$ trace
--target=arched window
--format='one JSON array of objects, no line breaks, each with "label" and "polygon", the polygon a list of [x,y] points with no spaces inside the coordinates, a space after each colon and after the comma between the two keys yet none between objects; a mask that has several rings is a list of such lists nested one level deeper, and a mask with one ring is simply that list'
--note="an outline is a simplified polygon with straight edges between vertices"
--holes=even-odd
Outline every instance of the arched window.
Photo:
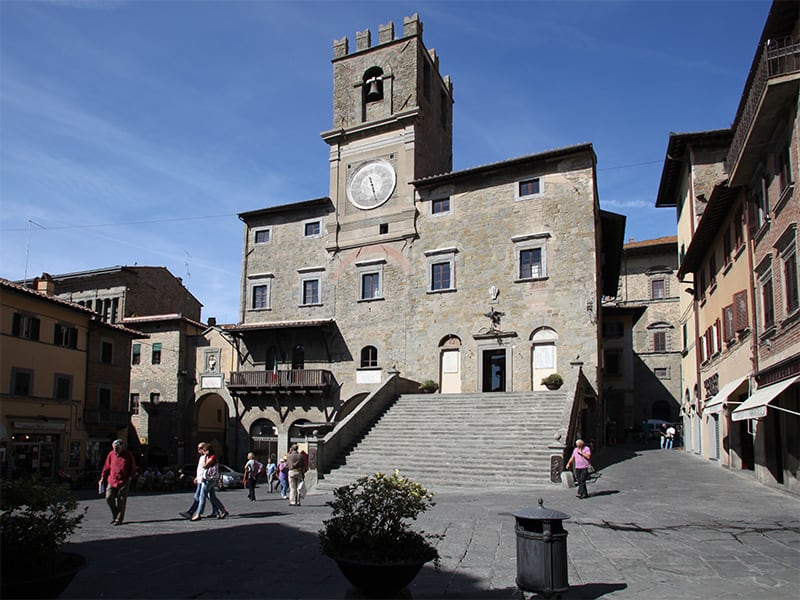
[{"label": "arched window", "polygon": [[289,429],[289,444],[305,442],[306,437],[303,429],[298,426],[310,423],[310,421],[306,419],[298,419],[292,423]]},{"label": "arched window", "polygon": [[276,426],[271,420],[265,419],[259,419],[252,424],[250,428],[250,436],[251,440],[250,447],[258,460],[265,464],[271,455],[277,455],[277,443],[278,439]]},{"label": "arched window", "polygon": [[373,346],[365,346],[361,351],[361,356],[360,365],[362,368],[371,367],[378,367],[378,353],[377,349]]},{"label": "arched window", "polygon": [[384,96],[383,77],[383,72],[381,68],[377,67],[372,67],[364,72],[363,81],[363,100],[365,104],[382,100]]}]

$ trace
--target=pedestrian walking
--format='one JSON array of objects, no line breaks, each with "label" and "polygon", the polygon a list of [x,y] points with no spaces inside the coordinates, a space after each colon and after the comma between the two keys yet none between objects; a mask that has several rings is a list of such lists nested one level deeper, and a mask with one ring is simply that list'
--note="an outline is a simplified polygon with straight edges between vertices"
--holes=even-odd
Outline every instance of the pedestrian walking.
[{"label": "pedestrian walking", "polygon": [[247,456],[247,461],[244,467],[243,484],[248,490],[248,497],[251,502],[256,501],[255,493],[257,478],[263,469],[263,464],[256,460],[254,452],[249,452]]},{"label": "pedestrian walking", "polygon": [[200,479],[202,482],[202,488],[198,508],[190,520],[195,521],[200,520],[206,504],[206,499],[210,501],[214,510],[212,516],[216,513],[217,518],[224,519],[229,513],[216,495],[219,475],[217,460],[213,450],[213,446],[209,443],[200,444],[203,448],[202,476]]},{"label": "pedestrian walking", "polygon": [[278,476],[280,487],[281,495],[283,499],[288,499],[288,463],[287,465],[288,456],[284,455],[279,462],[277,466]]},{"label": "pedestrian walking", "polygon": [[666,440],[665,449],[672,449],[674,444],[674,440],[676,435],[676,428],[671,424],[667,428],[665,433],[666,435]]},{"label": "pedestrian walking", "polygon": [[590,459],[591,457],[591,450],[589,446],[585,445],[582,439],[577,439],[571,456],[565,467],[569,470],[574,463],[575,469],[575,474],[578,485],[577,497],[583,499],[589,497],[586,485],[591,465]]},{"label": "pedestrian walking", "polygon": [[[203,484],[203,479],[205,459],[205,442],[198,442],[197,448],[198,456],[198,462],[196,470],[196,474],[193,480],[196,486],[196,490],[194,495],[192,504],[187,511],[178,513],[185,519],[190,519],[194,514],[200,504],[200,500],[204,493]],[[211,517],[217,517],[216,509],[213,507]]]},{"label": "pedestrian walking", "polygon": [[136,470],[135,456],[126,448],[123,440],[117,439],[112,444],[112,449],[107,456],[100,477],[99,484],[105,486],[105,498],[112,514],[111,524],[117,526],[123,524],[131,480]]},{"label": "pedestrian walking", "polygon": [[299,451],[298,447],[295,443],[290,449],[287,462],[289,469],[288,475],[289,483],[289,506],[299,506],[301,502],[299,487],[304,480],[304,475],[307,463],[304,455]]},{"label": "pedestrian walking", "polygon": [[274,490],[274,486],[278,480],[277,479],[277,470],[276,455],[272,453],[266,466],[267,481],[268,485],[268,490],[271,494]]}]

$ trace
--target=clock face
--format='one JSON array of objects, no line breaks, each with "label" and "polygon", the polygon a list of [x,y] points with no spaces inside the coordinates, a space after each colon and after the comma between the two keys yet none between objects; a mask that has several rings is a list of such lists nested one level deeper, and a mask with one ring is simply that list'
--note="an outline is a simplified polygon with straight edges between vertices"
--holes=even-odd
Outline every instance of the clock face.
[{"label": "clock face", "polygon": [[352,176],[347,188],[348,199],[357,208],[366,210],[378,207],[387,201],[395,189],[396,183],[396,173],[391,164],[384,160],[375,160],[361,165]]}]

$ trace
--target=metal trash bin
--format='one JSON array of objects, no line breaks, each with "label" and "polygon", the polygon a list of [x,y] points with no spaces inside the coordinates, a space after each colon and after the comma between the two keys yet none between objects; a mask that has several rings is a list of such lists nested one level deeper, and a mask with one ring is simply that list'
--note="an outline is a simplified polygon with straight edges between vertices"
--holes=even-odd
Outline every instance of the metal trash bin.
[{"label": "metal trash bin", "polygon": [[566,592],[569,588],[567,566],[567,531],[563,529],[562,520],[569,519],[570,515],[544,507],[540,497],[537,508],[526,508],[512,514],[516,520],[515,530],[517,538],[517,572],[516,585],[520,590],[538,593],[548,597],[556,593]]}]

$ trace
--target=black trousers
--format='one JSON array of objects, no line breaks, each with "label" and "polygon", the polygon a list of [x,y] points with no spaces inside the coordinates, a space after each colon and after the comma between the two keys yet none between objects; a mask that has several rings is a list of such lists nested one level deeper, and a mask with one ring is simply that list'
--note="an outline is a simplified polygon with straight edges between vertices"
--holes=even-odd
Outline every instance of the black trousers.
[{"label": "black trousers", "polygon": [[588,468],[581,468],[583,469],[576,468],[575,471],[576,477],[578,484],[578,495],[584,496],[588,496],[586,485],[587,480],[589,475]]}]

